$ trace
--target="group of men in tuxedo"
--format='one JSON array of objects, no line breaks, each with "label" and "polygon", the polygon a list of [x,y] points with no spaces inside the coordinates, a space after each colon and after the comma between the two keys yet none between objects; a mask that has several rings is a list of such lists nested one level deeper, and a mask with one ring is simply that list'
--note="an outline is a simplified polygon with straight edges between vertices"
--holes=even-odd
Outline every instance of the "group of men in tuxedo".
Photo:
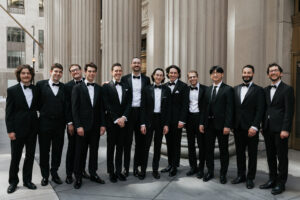
[{"label": "group of men in tuxedo", "polygon": [[[112,80],[102,86],[95,83],[97,67],[93,62],[84,66],[85,78],[83,78],[81,66],[74,64],[70,65],[69,70],[73,80],[65,84],[60,82],[64,68],[58,63],[51,66],[50,79],[41,81],[33,86],[34,72],[30,66],[22,65],[17,68],[16,73],[18,84],[7,89],[6,123],[8,135],[11,140],[11,160],[8,193],[15,192],[18,182],[18,169],[23,147],[26,146],[26,153],[23,171],[23,183],[26,188],[37,189],[31,181],[36,139],[38,134],[40,150],[40,165],[42,177],[41,186],[47,185],[50,173],[55,184],[63,184],[57,172],[60,165],[66,124],[69,143],[66,158],[66,183],[70,184],[74,182],[74,188],[80,189],[83,177],[101,184],[106,183],[97,175],[98,163],[98,152],[100,136],[107,132],[107,170],[111,182],[125,181],[129,174],[133,134],[135,139],[135,148],[133,162],[133,175],[142,180],[146,177],[149,150],[154,137],[154,154],[152,164],[152,174],[155,179],[160,179],[159,165],[162,137],[166,137],[168,157],[168,166],[161,170],[162,173],[169,173],[170,177],[176,176],[180,161],[182,129],[186,127],[188,143],[190,169],[186,175],[191,176],[195,174],[206,182],[214,177],[214,151],[216,138],[218,139],[221,166],[220,173],[220,182],[224,185],[227,181],[227,172],[229,163],[228,142],[229,133],[233,129],[237,154],[237,176],[231,184],[245,182],[248,189],[253,188],[256,171],[258,138],[260,128],[265,139],[269,169],[269,180],[259,188],[263,189],[272,188],[272,194],[279,194],[284,191],[288,173],[288,138],[291,131],[294,107],[294,96],[292,88],[281,81],[282,68],[274,62],[268,66],[267,72],[272,84],[264,89],[253,83],[254,67],[250,65],[244,66],[242,70],[243,83],[233,88],[223,82],[224,70],[219,66],[213,66],[210,70],[210,76],[213,83],[209,88],[199,83],[197,71],[190,71],[187,76],[190,86],[180,80],[181,69],[173,64],[166,69],[166,75],[170,81],[164,84],[165,72],[162,68],[156,68],[151,75],[152,85],[149,78],[141,73],[141,59],[133,58],[131,62],[132,73],[124,76],[121,63],[114,63],[111,68]],[[89,153],[88,174],[85,170],[88,149]],[[248,171],[246,176],[246,149],[248,149]],[[195,141],[198,145],[199,164],[198,165]],[[52,149],[50,168],[49,159],[50,149]],[[204,174],[205,163],[208,172]]]}]

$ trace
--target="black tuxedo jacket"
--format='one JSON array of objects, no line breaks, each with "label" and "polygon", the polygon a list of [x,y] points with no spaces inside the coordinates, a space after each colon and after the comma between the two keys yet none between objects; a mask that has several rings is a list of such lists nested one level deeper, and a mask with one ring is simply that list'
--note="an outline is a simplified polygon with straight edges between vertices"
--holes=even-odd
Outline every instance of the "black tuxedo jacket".
[{"label": "black tuxedo jacket", "polygon": [[37,114],[38,104],[37,91],[35,86],[32,87],[32,91],[33,97],[32,102],[30,108],[28,106],[25,95],[24,94],[20,83],[7,89],[6,110],[6,114],[5,118],[7,130],[8,133],[15,132],[16,138],[23,138],[37,133],[38,127],[38,119]]},{"label": "black tuxedo jacket", "polygon": [[[170,123],[174,124],[178,124],[179,121],[186,123],[187,116],[189,107],[189,99],[188,92],[189,90],[187,84],[183,83],[182,81],[178,80],[172,92],[171,93],[171,116]],[[164,85],[168,86],[168,82]]]},{"label": "black tuxedo jacket", "polygon": [[292,127],[293,116],[294,110],[294,92],[292,87],[288,85],[281,81],[281,82],[276,90],[275,94],[274,94],[272,102],[271,103],[270,94],[270,87],[268,87],[264,88],[266,102],[266,106],[264,118],[263,123],[263,129],[266,130],[268,129],[271,132],[276,132],[278,133],[282,131],[286,131],[290,132]]},{"label": "black tuxedo jacket", "polygon": [[104,107],[106,115],[106,119],[107,125],[113,126],[114,121],[123,116],[124,116],[128,119],[131,107],[131,96],[132,94],[130,89],[128,88],[123,84],[122,85],[122,100],[120,104],[120,102],[116,88],[113,81],[110,81],[110,82],[106,84],[103,86],[104,98]]},{"label": "black tuxedo jacket", "polygon": [[[208,87],[204,85],[200,84],[199,83],[198,96],[198,107],[200,111],[200,122],[198,122],[202,125],[204,125],[204,121],[205,109],[205,104],[206,106],[205,100],[206,102],[205,97],[205,93]],[[190,91],[192,90],[188,89],[188,98],[190,94]]]},{"label": "black tuxedo jacket", "polygon": [[[223,130],[224,127],[231,128],[233,128],[233,117],[234,107],[233,88],[222,82],[215,99],[213,102],[211,98],[213,89],[213,85],[212,85],[208,88],[206,93],[205,96],[206,105],[205,118],[205,126],[207,126],[209,117],[213,117],[214,121],[213,119],[215,129],[219,130]],[[210,110],[211,108],[211,113],[209,112]],[[209,116],[211,114],[214,116]]]},{"label": "black tuxedo jacket", "polygon": [[[151,127],[154,112],[155,100],[154,85],[147,85],[142,91],[141,113],[141,125],[144,124],[148,127]],[[170,105],[171,97],[171,90],[166,85],[162,85],[161,98],[161,118],[163,126],[169,126],[170,119],[171,113],[171,103]]]},{"label": "black tuxedo jacket", "polygon": [[37,85],[39,104],[39,108],[40,114],[39,123],[41,132],[48,132],[52,130],[60,129],[64,129],[65,128],[67,112],[66,106],[65,87],[63,83],[59,82],[59,89],[56,97],[55,95],[54,95],[49,84],[48,80],[43,80],[38,82],[37,81],[36,87]]},{"label": "black tuxedo jacket", "polygon": [[105,126],[104,112],[103,101],[103,92],[102,87],[101,87],[97,84],[95,84],[94,89],[94,95],[93,106],[92,106],[87,86],[84,82],[74,86],[72,92],[72,110],[73,120],[75,128],[83,127],[85,132],[86,131],[93,131],[100,132],[100,126]]},{"label": "black tuxedo jacket", "polygon": [[242,84],[234,87],[235,113],[235,119],[234,128],[237,129],[247,130],[252,126],[256,127],[259,131],[260,125],[264,114],[265,100],[263,88],[253,83],[252,83],[247,92],[242,103],[241,102],[241,94]]}]

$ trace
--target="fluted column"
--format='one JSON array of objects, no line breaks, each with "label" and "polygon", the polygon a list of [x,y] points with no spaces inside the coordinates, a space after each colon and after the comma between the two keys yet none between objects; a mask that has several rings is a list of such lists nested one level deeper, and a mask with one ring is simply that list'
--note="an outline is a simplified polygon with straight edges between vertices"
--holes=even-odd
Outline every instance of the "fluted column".
[{"label": "fluted column", "polygon": [[97,81],[100,82],[101,73],[100,52],[100,17],[101,11],[100,0],[72,0],[71,11],[72,9],[71,18],[71,63],[75,63],[80,65],[84,68],[84,65],[90,62],[95,63],[98,67]]},{"label": "fluted column", "polygon": [[64,74],[62,79],[63,83],[69,80],[69,73],[67,67],[70,63],[70,30],[71,26],[70,21],[70,17],[71,11],[70,13],[71,0],[45,0],[45,19],[46,23],[45,30],[45,58],[44,77],[48,79],[51,65],[56,62],[62,64],[64,68]]},{"label": "fluted column", "polygon": [[103,28],[102,39],[102,81],[106,81],[110,80],[110,68],[113,63],[118,62],[122,64],[124,68],[124,74],[130,72],[130,64],[132,57],[140,57],[141,37],[141,0],[102,0],[103,11],[102,20]]}]

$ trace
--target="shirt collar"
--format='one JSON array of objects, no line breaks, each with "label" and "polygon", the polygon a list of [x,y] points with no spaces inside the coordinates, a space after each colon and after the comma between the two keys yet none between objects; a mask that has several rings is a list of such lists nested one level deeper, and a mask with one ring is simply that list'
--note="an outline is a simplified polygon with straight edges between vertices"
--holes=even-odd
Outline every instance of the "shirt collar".
[{"label": "shirt collar", "polygon": [[[196,86],[199,90],[200,85],[199,87],[200,83],[198,81],[196,85],[195,88]],[[193,87],[195,86],[189,85],[192,87]]]},{"label": "shirt collar", "polygon": [[218,86],[217,87],[218,89],[221,85],[222,84],[222,80],[219,84],[215,85],[215,83],[213,83],[213,86]]},{"label": "shirt collar", "polygon": [[[178,80],[177,78],[174,82],[176,85],[178,81]],[[170,80],[170,82],[171,82],[171,81]]]},{"label": "shirt collar", "polygon": [[281,80],[280,80],[275,84],[270,84],[272,85],[276,85],[277,88],[281,82]]},{"label": "shirt collar", "polygon": [[141,73],[137,74],[139,75],[134,75],[133,72],[131,75],[133,79],[133,76],[141,76]]},{"label": "shirt collar", "polygon": [[[87,86],[87,83],[89,83],[87,79],[84,80],[84,81]],[[91,82],[91,83],[95,83],[93,82],[95,81]]]},{"label": "shirt collar", "polygon": [[[51,80],[51,77],[48,82],[51,87],[54,82]],[[59,83],[54,83],[56,84],[60,83],[58,82]]]},{"label": "shirt collar", "polygon": [[79,81],[83,81],[83,78],[81,78],[81,79],[77,81],[78,80],[74,79],[73,80],[75,83]]}]

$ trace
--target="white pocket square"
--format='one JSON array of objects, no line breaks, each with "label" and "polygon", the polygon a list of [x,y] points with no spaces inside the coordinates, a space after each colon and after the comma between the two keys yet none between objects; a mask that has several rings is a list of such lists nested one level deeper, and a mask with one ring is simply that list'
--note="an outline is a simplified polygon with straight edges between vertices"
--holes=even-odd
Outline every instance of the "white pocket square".
[{"label": "white pocket square", "polygon": [[175,93],[179,93],[178,89],[176,92],[175,90]]}]

